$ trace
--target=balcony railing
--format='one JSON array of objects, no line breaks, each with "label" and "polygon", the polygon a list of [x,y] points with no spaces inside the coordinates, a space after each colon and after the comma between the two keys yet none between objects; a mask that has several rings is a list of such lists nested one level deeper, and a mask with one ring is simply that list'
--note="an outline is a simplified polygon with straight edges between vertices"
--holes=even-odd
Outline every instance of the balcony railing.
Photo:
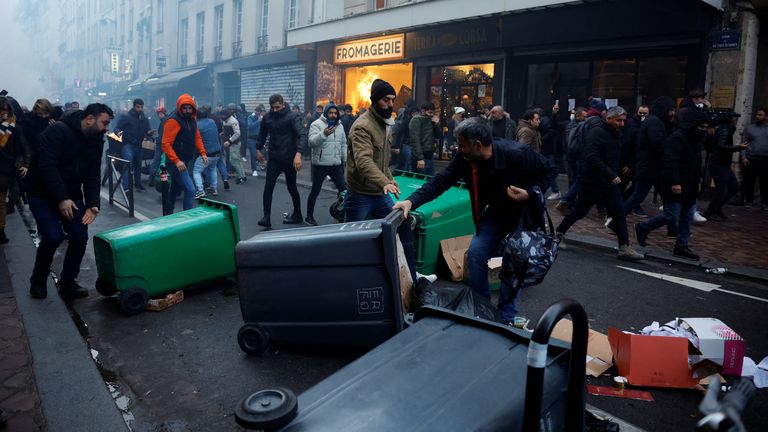
[{"label": "balcony railing", "polygon": [[220,45],[218,45],[214,47],[214,60],[217,61],[222,59],[223,55],[223,47]]},{"label": "balcony railing", "polygon": [[197,50],[196,53],[196,64],[202,64],[203,62],[203,50]]},{"label": "balcony railing", "polygon": [[267,51],[268,49],[268,35],[264,35],[257,38],[257,53],[262,53]]},{"label": "balcony railing", "polygon": [[232,51],[232,57],[235,58],[242,56],[242,41],[235,41],[237,42],[233,42]]}]

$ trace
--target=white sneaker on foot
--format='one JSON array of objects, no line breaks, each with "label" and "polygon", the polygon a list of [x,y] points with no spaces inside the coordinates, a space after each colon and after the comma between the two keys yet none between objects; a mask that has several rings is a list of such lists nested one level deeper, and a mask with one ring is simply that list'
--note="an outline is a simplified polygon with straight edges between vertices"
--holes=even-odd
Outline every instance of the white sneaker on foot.
[{"label": "white sneaker on foot", "polygon": [[422,278],[427,279],[430,283],[434,283],[437,279],[437,276],[434,274],[426,275],[416,272],[417,280]]},{"label": "white sneaker on foot", "polygon": [[694,222],[701,223],[707,222],[707,218],[705,218],[698,210],[694,212],[693,220]]},{"label": "white sneaker on foot", "polygon": [[559,193],[554,193],[549,195],[547,198],[547,200],[558,200],[561,198],[561,194],[558,192]]},{"label": "white sneaker on foot", "polygon": [[258,177],[258,170],[253,170],[252,175],[254,177]]}]

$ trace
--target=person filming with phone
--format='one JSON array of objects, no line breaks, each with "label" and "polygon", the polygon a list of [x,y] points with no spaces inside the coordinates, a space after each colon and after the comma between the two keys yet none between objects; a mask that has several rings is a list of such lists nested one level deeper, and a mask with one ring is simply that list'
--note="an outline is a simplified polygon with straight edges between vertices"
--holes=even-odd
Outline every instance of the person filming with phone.
[{"label": "person filming with phone", "polygon": [[322,115],[310,125],[308,139],[311,150],[312,178],[312,187],[307,204],[307,216],[304,221],[309,225],[318,225],[313,216],[315,203],[327,175],[333,181],[339,192],[346,190],[343,167],[346,161],[347,146],[346,139],[346,132],[343,125],[339,120],[339,108],[330,101],[323,111]]}]

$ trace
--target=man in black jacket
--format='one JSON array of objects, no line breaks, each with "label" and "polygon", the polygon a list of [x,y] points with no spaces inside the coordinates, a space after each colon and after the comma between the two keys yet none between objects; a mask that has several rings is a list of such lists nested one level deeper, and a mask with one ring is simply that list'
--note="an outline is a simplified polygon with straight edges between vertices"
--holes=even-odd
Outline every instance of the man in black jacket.
[{"label": "man in black jacket", "polygon": [[603,202],[609,215],[612,219],[611,227],[617,235],[619,248],[618,259],[634,261],[644,259],[643,255],[635,251],[630,247],[621,192],[619,187],[621,183],[620,172],[620,133],[626,119],[626,111],[619,105],[608,110],[605,121],[602,125],[590,129],[585,140],[583,151],[585,167],[579,192],[576,202],[576,206],[562,221],[556,230],[558,237],[561,241],[561,248],[564,244],[563,239],[566,232],[574,223],[583,218],[596,203]]},{"label": "man in black jacket", "polygon": [[[636,114],[628,117],[621,135],[621,174],[623,195],[625,202],[629,199],[637,185],[633,178],[637,156],[637,139],[641,125],[650,113],[650,108],[646,105],[640,105],[637,110]],[[624,209],[627,215],[631,210],[636,216],[647,217],[647,214],[642,207],[641,204],[637,204],[633,209]]]},{"label": "man in black jacket", "polygon": [[698,262],[699,256],[691,251],[688,245],[691,235],[691,225],[696,207],[696,199],[700,188],[701,164],[700,149],[707,135],[707,127],[711,117],[703,111],[689,109],[682,112],[678,119],[679,127],[666,141],[663,156],[663,169],[661,179],[661,192],[664,203],[664,212],[634,226],[639,245],[645,246],[647,237],[650,232],[666,224],[675,224],[677,228],[677,239],[673,251],[673,255]]},{"label": "man in black jacket", "polygon": [[262,152],[269,135],[269,159],[267,163],[266,183],[263,196],[263,204],[264,216],[257,224],[266,227],[271,227],[271,212],[272,196],[277,179],[281,173],[285,173],[286,185],[293,202],[293,213],[283,220],[283,224],[299,224],[303,223],[300,198],[296,183],[297,173],[302,167],[302,155],[307,153],[307,133],[302,124],[301,114],[292,113],[285,104],[283,98],[280,94],[272,94],[269,99],[271,111],[263,117],[257,141],[257,158],[261,164],[266,161]]},{"label": "man in black jacket", "polygon": [[76,282],[88,239],[88,225],[94,221],[100,210],[100,172],[104,135],[113,116],[112,110],[104,104],[95,103],[87,106],[84,111],[73,111],[43,131],[40,137],[40,144],[33,151],[33,156],[26,186],[30,208],[36,221],[41,241],[37,251],[31,282],[30,295],[39,300],[47,296],[47,279],[56,249],[67,235],[68,245],[61,273],[59,287],[61,295],[66,299],[86,297],[89,292]]},{"label": "man in black jacket", "polygon": [[[148,137],[151,129],[148,119],[143,111],[144,105],[143,100],[138,98],[133,101],[133,108],[119,118],[114,131],[121,133],[122,139],[122,146],[121,155],[123,159],[131,161],[132,165],[135,189],[139,191],[145,191],[141,183],[142,143],[144,139]],[[127,190],[129,187],[129,180],[128,176],[123,176],[122,181],[123,189]]]},{"label": "man in black jacket", "polygon": [[733,144],[733,138],[736,127],[736,122],[740,114],[733,112],[725,112],[712,121],[720,122],[715,132],[715,141],[709,161],[709,169],[716,186],[713,198],[704,215],[707,219],[717,222],[724,221],[727,217],[722,211],[723,206],[739,191],[739,184],[734,173],[731,168],[734,153],[744,150],[748,147],[747,143]]},{"label": "man in black jacket", "polygon": [[[552,167],[530,147],[514,141],[493,138],[491,126],[482,118],[476,117],[465,120],[457,126],[455,132],[458,142],[458,153],[444,171],[432,178],[406,200],[395,204],[394,209],[403,209],[405,218],[410,211],[438,197],[460,180],[464,181],[469,189],[476,232],[468,250],[468,262],[472,289],[476,293],[490,299],[487,261],[497,249],[501,240],[518,227],[518,222],[524,211],[530,212],[533,221],[541,221],[541,210],[533,188],[542,190],[546,187]],[[519,290],[514,291],[502,281],[499,302],[502,318],[507,321],[513,321],[517,312]]]}]

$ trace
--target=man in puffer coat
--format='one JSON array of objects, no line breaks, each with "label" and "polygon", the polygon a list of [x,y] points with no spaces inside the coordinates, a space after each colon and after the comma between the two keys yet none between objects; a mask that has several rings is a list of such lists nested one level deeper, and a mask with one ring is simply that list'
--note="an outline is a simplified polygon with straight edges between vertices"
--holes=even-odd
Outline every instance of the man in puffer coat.
[{"label": "man in puffer coat", "polygon": [[312,187],[307,204],[307,216],[304,221],[309,225],[318,225],[313,216],[314,206],[326,176],[331,178],[339,192],[346,190],[343,167],[346,161],[347,146],[346,139],[346,132],[343,125],[340,121],[339,110],[331,101],[325,108],[323,113],[318,119],[311,123],[308,136],[308,140],[311,150],[312,176]]}]

